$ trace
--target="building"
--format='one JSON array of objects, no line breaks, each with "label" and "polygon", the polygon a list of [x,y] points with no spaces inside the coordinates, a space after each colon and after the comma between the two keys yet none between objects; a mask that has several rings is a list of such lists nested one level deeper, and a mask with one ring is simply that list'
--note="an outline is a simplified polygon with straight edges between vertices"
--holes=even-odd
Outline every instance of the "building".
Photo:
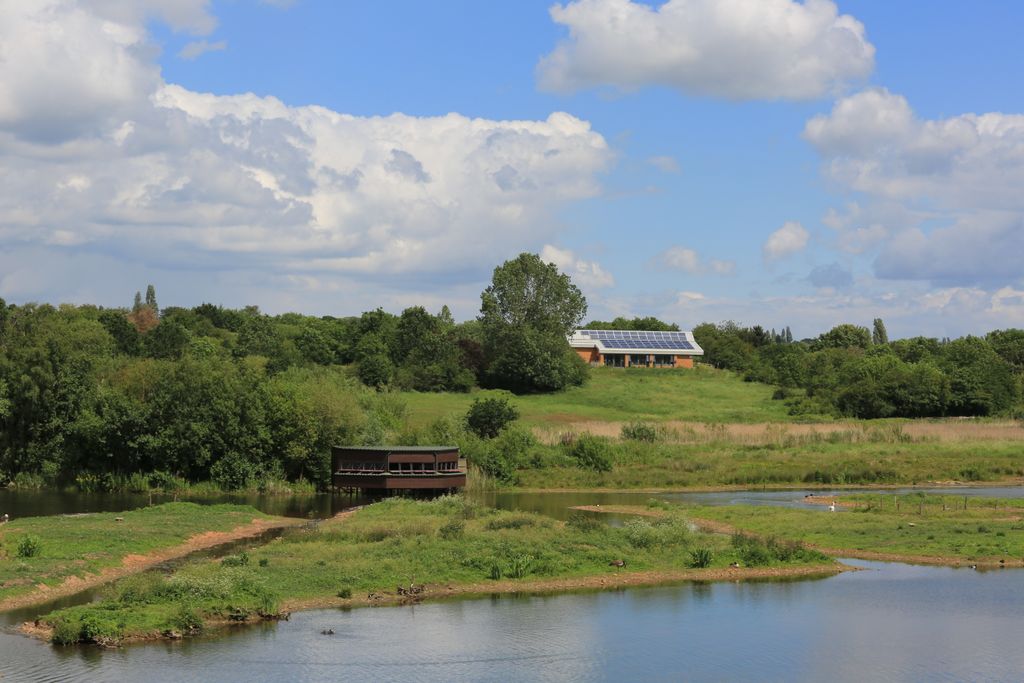
[{"label": "building", "polygon": [[658,331],[604,330],[577,329],[568,339],[570,345],[588,364],[621,367],[693,368],[694,356],[702,356],[704,352],[693,338],[692,332],[684,331],[663,332]]},{"label": "building", "polygon": [[334,488],[376,491],[427,490],[448,491],[464,487],[466,483],[466,475],[459,465],[460,456],[458,447],[430,446],[344,447],[332,447],[332,480]]}]

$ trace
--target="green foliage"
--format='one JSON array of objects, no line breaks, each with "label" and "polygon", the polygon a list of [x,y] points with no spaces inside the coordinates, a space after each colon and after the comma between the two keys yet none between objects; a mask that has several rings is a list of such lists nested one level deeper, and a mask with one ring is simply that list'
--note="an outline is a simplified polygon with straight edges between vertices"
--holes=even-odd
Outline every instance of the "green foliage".
[{"label": "green foliage", "polygon": [[466,422],[470,430],[482,438],[488,439],[496,437],[504,429],[519,418],[519,414],[515,407],[504,397],[476,399],[466,413]]},{"label": "green foliage", "polygon": [[588,533],[600,530],[605,528],[606,524],[602,521],[594,516],[580,511],[574,511],[569,517],[566,523],[567,527],[575,531],[582,533]]},{"label": "green foliage", "polygon": [[692,568],[707,568],[712,564],[713,558],[713,553],[711,549],[707,547],[700,547],[691,551],[688,566]]},{"label": "green foliage", "polygon": [[17,545],[16,554],[18,558],[30,558],[38,556],[41,552],[42,548],[42,542],[40,538],[33,534],[25,534],[19,538]]},{"label": "green foliage", "polygon": [[667,323],[651,316],[628,319],[620,316],[611,321],[592,321],[587,323],[582,329],[600,330],[625,330],[648,331],[679,331],[679,326],[674,323]]},{"label": "green foliage", "polygon": [[488,363],[487,380],[493,386],[521,393],[553,391],[580,384],[586,379],[586,366],[565,342],[565,338],[581,321],[587,310],[586,300],[578,288],[552,264],[544,264],[536,254],[523,253],[495,269],[491,283],[482,294],[481,319],[485,354]]},{"label": "green foliage", "polygon": [[250,558],[247,552],[244,551],[238,554],[225,557],[221,559],[221,565],[227,567],[244,567],[249,565]]},{"label": "green foliage", "polygon": [[585,434],[579,437],[567,446],[567,454],[574,459],[579,467],[598,472],[607,472],[612,469],[613,461],[613,446],[607,438]]},{"label": "green foliage", "polygon": [[871,334],[867,328],[850,324],[841,324],[820,335],[814,343],[815,350],[831,348],[843,349],[854,348],[866,349],[871,344]]},{"label": "green foliage", "polygon": [[351,599],[352,595],[352,589],[348,587],[344,587],[337,592],[337,597],[343,599]]},{"label": "green foliage", "polygon": [[440,527],[438,533],[440,537],[446,540],[456,540],[462,537],[465,529],[465,520],[455,518],[450,520]]},{"label": "green foliage", "polygon": [[658,441],[660,437],[659,431],[657,427],[649,423],[641,422],[637,421],[626,424],[622,426],[620,435],[622,439],[627,440],[651,443]]}]

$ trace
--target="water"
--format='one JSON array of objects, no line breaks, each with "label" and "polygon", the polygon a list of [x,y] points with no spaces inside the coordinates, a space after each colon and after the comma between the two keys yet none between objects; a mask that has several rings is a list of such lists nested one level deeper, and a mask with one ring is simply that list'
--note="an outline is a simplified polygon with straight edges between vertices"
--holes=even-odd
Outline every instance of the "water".
[{"label": "water", "polygon": [[[16,634],[11,623],[32,617],[31,611],[7,614],[0,635],[0,678],[4,681],[190,681],[245,680],[252,682],[362,680],[417,681],[827,680],[1020,680],[1024,667],[1024,572],[1011,570],[986,571],[847,561],[866,570],[823,579],[782,582],[696,584],[608,592],[538,596],[506,596],[398,607],[314,611],[294,614],[289,622],[240,628],[218,638],[132,646],[108,651],[92,647],[57,648]],[[112,510],[146,504],[148,498],[0,492],[0,503],[19,514]],[[572,505],[644,504],[652,494],[501,494],[488,497],[498,507],[533,510],[564,519]],[[804,491],[665,494],[667,498],[710,504],[759,504],[803,506]],[[264,507],[258,497],[232,498],[272,511],[290,510],[297,516],[326,516],[353,503],[346,497],[315,497],[269,502]],[[958,495],[1022,497],[1022,488],[954,489]],[[319,634],[330,627],[334,636]]]},{"label": "water", "polygon": [[[681,680],[836,681],[1019,680],[1024,669],[1023,574],[1009,570],[980,573],[968,570],[849,561],[867,569],[822,580],[792,582],[693,584],[612,592],[542,596],[512,596],[349,611],[325,610],[294,614],[290,622],[241,629],[221,638],[129,647],[111,651],[88,648],[56,648],[15,636],[0,637],[0,674],[7,680],[71,681],[305,681],[368,680],[391,681],[677,681]],[[326,627],[335,629],[333,637],[319,634]]]},{"label": "water", "polygon": [[[796,489],[786,490],[661,493],[605,492],[575,492],[557,493],[535,492],[492,492],[475,494],[480,502],[504,509],[527,510],[565,520],[572,511],[571,507],[581,505],[643,505],[653,498],[704,505],[768,505],[822,510],[825,506],[806,503],[806,494],[824,497],[854,492],[872,492],[864,489],[836,489],[829,490]],[[112,511],[120,511],[172,500],[170,496],[139,494],[83,493],[67,491],[19,491],[0,488],[0,516],[5,512],[15,517]],[[251,505],[268,514],[305,518],[327,518],[353,506],[373,502],[368,498],[348,495],[312,494],[281,496],[254,494],[223,494],[213,497],[181,497],[177,499],[205,503],[235,503]],[[875,490],[887,494],[899,494],[919,492],[951,494],[972,497],[1024,498],[1024,486],[994,486],[987,487],[906,488]]]}]

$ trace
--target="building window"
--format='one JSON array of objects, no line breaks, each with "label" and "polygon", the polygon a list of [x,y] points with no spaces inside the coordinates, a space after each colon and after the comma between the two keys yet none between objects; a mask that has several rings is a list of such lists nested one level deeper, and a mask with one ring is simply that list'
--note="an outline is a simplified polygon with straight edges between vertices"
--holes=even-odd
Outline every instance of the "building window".
[{"label": "building window", "polygon": [[648,360],[649,356],[646,354],[630,354],[630,366],[645,367],[648,365]]},{"label": "building window", "polygon": [[675,357],[672,355],[656,355],[654,362],[655,366],[660,367],[674,367],[675,363]]},{"label": "building window", "polygon": [[622,354],[604,354],[604,362],[606,366],[617,367],[624,367],[625,363],[625,356]]}]

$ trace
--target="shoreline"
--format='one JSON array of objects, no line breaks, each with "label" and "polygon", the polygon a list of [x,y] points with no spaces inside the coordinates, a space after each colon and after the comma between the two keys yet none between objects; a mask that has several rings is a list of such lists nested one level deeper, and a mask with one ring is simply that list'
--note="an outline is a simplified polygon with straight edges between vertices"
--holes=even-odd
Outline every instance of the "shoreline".
[{"label": "shoreline", "polygon": [[548,493],[653,494],[676,493],[719,493],[749,491],[794,491],[815,490],[870,491],[877,490],[946,488],[951,490],[1002,487],[1024,487],[1024,478],[1016,477],[1003,480],[966,482],[955,480],[884,484],[842,484],[800,483],[768,484],[757,486],[746,484],[736,484],[678,487],[619,488],[607,487],[582,488],[576,487],[537,488],[533,487],[514,487],[490,490],[483,493],[520,493],[539,494]]},{"label": "shoreline", "polygon": [[36,584],[35,589],[30,592],[0,600],[0,612],[31,607],[76,594],[83,591],[96,588],[112,581],[142,572],[162,563],[183,558],[193,553],[229,543],[256,537],[268,531],[302,525],[303,520],[254,519],[248,524],[239,526],[229,531],[209,531],[194,535],[183,543],[145,554],[128,554],[122,558],[119,564],[102,569],[99,573],[87,575],[83,577],[69,576],[56,586]]},{"label": "shoreline", "polygon": [[[955,568],[967,566],[984,569],[1017,568],[1024,567],[1024,558],[1009,559],[1001,558],[983,558],[971,560],[957,557],[891,553],[877,551],[834,548],[804,542],[805,547],[815,550],[830,556],[838,562],[840,558],[860,559],[872,561],[891,562],[918,565],[943,566]],[[648,509],[633,510],[630,506],[614,505],[604,506],[596,505],[574,506],[570,509],[609,514],[628,514],[651,517],[664,517],[663,511]],[[694,517],[687,518],[703,531],[730,535],[737,534],[754,537],[759,535],[720,521]]]},{"label": "shoreline", "polygon": [[[831,564],[808,565],[795,567],[767,567],[626,571],[603,575],[523,580],[506,579],[463,584],[423,585],[423,592],[411,597],[389,592],[371,593],[365,597],[343,599],[331,596],[286,600],[282,601],[280,616],[241,622],[221,620],[204,622],[204,634],[214,634],[228,628],[236,628],[274,621],[287,620],[291,613],[322,609],[361,609],[375,607],[395,607],[456,599],[470,599],[501,595],[553,595],[675,585],[684,583],[760,581],[824,578],[859,569],[834,560]],[[49,642],[53,629],[38,622],[26,621],[17,628],[24,635]],[[169,636],[163,633],[126,635],[117,645],[161,641],[173,641],[192,636]]]}]

